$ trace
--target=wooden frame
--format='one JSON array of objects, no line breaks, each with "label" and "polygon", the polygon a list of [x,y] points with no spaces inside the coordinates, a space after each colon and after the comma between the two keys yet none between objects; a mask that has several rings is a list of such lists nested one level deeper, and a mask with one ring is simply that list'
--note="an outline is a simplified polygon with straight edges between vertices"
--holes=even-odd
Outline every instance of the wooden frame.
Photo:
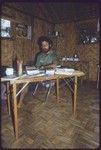
[{"label": "wooden frame", "polygon": [[99,42],[99,31],[97,29],[97,25],[98,23],[96,19],[94,22],[86,22],[78,23],[77,26],[79,35],[78,40],[78,44],[94,44]]},{"label": "wooden frame", "polygon": [[31,41],[31,26],[25,25],[20,23],[16,23],[15,27],[16,25],[15,29],[16,27],[16,36],[22,38],[30,39]]},{"label": "wooden frame", "polygon": [[[1,33],[0,38],[5,39],[11,39],[12,37],[12,23],[10,19],[5,19],[3,16],[1,19]],[[3,36],[3,34],[4,34],[4,35]]]}]

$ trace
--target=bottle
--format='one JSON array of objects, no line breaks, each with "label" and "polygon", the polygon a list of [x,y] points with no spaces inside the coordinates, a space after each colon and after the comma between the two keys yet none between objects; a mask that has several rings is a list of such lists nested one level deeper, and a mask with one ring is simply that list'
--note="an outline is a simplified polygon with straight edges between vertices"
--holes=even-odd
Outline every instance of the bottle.
[{"label": "bottle", "polygon": [[15,72],[16,74],[17,72],[17,58],[18,60],[17,55],[15,55],[13,54],[12,62],[12,66]]},{"label": "bottle", "polygon": [[19,77],[21,74],[22,76],[23,70],[22,69],[22,65],[23,61],[21,60],[17,60],[17,68]]},{"label": "bottle", "polygon": [[74,58],[77,58],[77,54],[76,55],[75,53]]}]

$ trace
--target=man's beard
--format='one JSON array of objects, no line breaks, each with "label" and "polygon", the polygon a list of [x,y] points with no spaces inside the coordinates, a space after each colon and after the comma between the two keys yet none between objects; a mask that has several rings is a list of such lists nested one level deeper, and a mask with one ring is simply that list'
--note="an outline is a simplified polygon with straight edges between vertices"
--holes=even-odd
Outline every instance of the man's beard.
[{"label": "man's beard", "polygon": [[46,53],[51,49],[43,49],[43,52]]}]

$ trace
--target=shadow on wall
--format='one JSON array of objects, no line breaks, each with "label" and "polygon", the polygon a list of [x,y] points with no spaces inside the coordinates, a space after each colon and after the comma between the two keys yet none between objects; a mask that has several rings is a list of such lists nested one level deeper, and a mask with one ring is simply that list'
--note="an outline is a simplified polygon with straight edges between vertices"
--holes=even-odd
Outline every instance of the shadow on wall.
[{"label": "shadow on wall", "polygon": [[37,57],[41,52],[41,51],[37,53],[36,52],[35,59],[33,60],[28,61],[26,65],[31,66],[35,65],[36,63]]},{"label": "shadow on wall", "polygon": [[10,66],[1,66],[0,73],[1,77],[4,76],[6,76],[6,71],[5,73],[6,69],[7,68]]}]

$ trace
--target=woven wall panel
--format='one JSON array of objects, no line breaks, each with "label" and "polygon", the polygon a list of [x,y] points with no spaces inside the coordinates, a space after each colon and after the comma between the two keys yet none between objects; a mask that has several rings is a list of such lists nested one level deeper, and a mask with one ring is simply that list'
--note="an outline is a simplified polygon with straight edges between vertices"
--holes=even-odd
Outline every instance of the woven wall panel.
[{"label": "woven wall panel", "polygon": [[12,63],[12,54],[13,50],[12,52],[13,46],[13,42],[9,40],[2,40],[1,43],[1,61],[2,65],[10,65],[11,67]]},{"label": "woven wall panel", "polygon": [[[10,66],[12,65],[12,61],[13,53],[17,54],[18,58],[23,60],[23,62],[25,65],[27,61],[31,59],[32,59],[32,41],[26,38],[20,37],[16,35],[16,29],[15,31],[16,26],[16,22],[17,23],[28,25],[31,25],[32,18],[30,16],[24,15],[24,14],[13,9],[7,7],[3,7],[2,10],[4,12],[3,15],[4,19],[5,17],[11,20],[13,24],[13,28],[12,26],[13,32],[13,39],[7,40],[8,39],[4,39],[0,40],[2,41],[1,47],[2,51],[2,65],[10,65]],[[12,15],[14,12],[14,16]]]},{"label": "woven wall panel", "polygon": [[23,13],[16,11],[16,21],[23,23],[27,25],[31,25],[31,17],[28,15],[24,15]]},{"label": "woven wall panel", "polygon": [[91,80],[96,81],[97,77],[97,65],[99,62],[99,45],[97,44],[89,44],[87,45],[81,45],[77,47],[78,51],[78,54],[81,60],[86,61],[90,62],[89,63],[89,80]]},{"label": "woven wall panel", "polygon": [[[87,61],[85,62],[89,63],[89,68],[88,72],[89,76],[89,80],[91,80],[96,81],[97,77],[97,65],[99,62],[99,45],[98,43],[94,44],[79,44],[78,46],[78,32],[75,24],[73,23],[70,23],[66,24],[59,24],[55,26],[55,30],[63,33],[64,35],[64,43],[63,40],[59,39],[58,38],[58,43],[57,47],[59,51],[59,54],[62,56],[72,57],[75,53],[78,55],[81,61]],[[90,20],[89,20],[90,22],[92,21]]]},{"label": "woven wall panel", "polygon": [[[4,15],[2,16],[5,16],[11,20],[12,22],[13,20],[14,34],[13,32],[14,39],[12,40],[2,40],[2,65],[12,65],[12,61],[13,51],[16,55],[17,53],[18,58],[23,60],[24,65],[25,64],[30,61],[33,60],[34,60],[35,55],[39,50],[39,46],[38,48],[37,42],[38,38],[43,35],[47,35],[49,31],[51,31],[50,32],[54,30],[54,25],[52,24],[50,24],[42,20],[37,19],[33,20],[34,19],[29,16],[25,15],[22,13],[13,9],[13,8],[11,9],[7,7],[3,7],[2,10]],[[27,25],[32,25],[32,38],[33,39],[29,40],[26,38],[20,37],[16,35],[15,28],[15,24],[17,23],[21,23]],[[13,13],[15,14],[13,18]]]},{"label": "woven wall panel", "polygon": [[7,7],[2,5],[2,15],[6,17],[10,17],[11,19],[15,19],[16,17],[16,11],[13,10],[12,12],[12,9],[11,9]]},{"label": "woven wall panel", "polygon": [[69,24],[63,24],[57,25],[55,26],[55,30],[60,32],[63,33],[64,37],[63,35],[63,39],[59,38],[61,39],[58,38],[58,48],[60,52],[60,55],[65,56],[65,55],[68,56],[72,56],[74,54],[75,48],[75,44],[77,41],[77,36],[76,31],[75,24],[71,23]]},{"label": "woven wall panel", "polygon": [[2,6],[2,15],[7,18],[9,18],[9,19],[19,23],[22,22],[20,23],[29,24],[27,25],[31,24],[31,17],[28,16],[30,15],[25,15],[21,12],[18,11],[13,8],[10,8],[6,6]]}]

